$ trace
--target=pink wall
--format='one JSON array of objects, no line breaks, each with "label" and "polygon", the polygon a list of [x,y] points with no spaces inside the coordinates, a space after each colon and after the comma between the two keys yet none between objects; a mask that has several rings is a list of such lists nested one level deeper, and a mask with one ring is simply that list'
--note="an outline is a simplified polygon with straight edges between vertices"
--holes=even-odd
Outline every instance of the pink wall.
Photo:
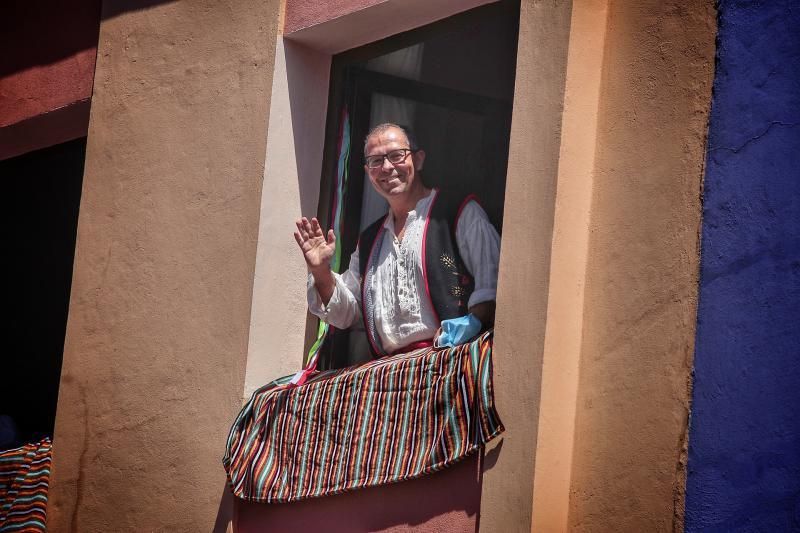
[{"label": "pink wall", "polygon": [[236,531],[242,533],[270,531],[325,531],[329,533],[343,533],[375,531],[400,532],[408,531],[453,533],[478,531],[481,487],[480,460],[482,453],[478,453],[447,469],[415,480],[288,504],[258,504],[237,500],[235,515]]},{"label": "pink wall", "polygon": [[413,29],[493,1],[489,0],[438,0],[434,2],[427,0],[335,0],[323,3],[312,0],[286,0],[283,34],[286,38],[322,52],[334,54]]},{"label": "pink wall", "polygon": [[96,47],[84,50],[77,51],[72,55],[47,65],[33,65],[24,70],[12,73],[0,79],[0,128],[37,116],[91,97],[95,61]]},{"label": "pink wall", "polygon": [[[13,20],[15,25],[2,28],[0,46],[4,52],[0,57],[0,139],[14,140],[14,151],[5,142],[0,150],[0,159],[85,135],[88,127],[88,100],[91,98],[100,18],[100,0],[94,0],[74,4],[46,0],[27,4],[15,3],[3,9],[6,21]],[[35,129],[43,133],[41,139],[32,138],[29,134],[21,135],[17,127],[30,131],[31,127],[24,127],[24,122],[50,113],[63,114],[66,108],[81,101],[84,105],[62,117],[56,116],[52,124],[43,123],[39,117]]]},{"label": "pink wall", "polygon": [[338,18],[350,13],[381,3],[384,0],[329,0],[325,2],[321,2],[314,0],[295,0],[286,2],[284,33],[288,34],[298,30]]}]

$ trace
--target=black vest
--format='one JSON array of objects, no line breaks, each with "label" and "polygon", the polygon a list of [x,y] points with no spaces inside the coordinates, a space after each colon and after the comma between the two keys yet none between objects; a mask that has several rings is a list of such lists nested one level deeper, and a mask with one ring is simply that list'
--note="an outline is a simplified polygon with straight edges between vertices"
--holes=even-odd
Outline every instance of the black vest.
[{"label": "black vest", "polygon": [[[468,314],[468,300],[474,289],[474,279],[464,264],[457,247],[455,232],[459,217],[463,208],[474,196],[454,195],[439,191],[434,191],[435,196],[432,201],[425,224],[422,247],[423,265],[423,275],[427,294],[420,297],[429,297],[438,321],[458,317]],[[385,217],[381,217],[362,232],[359,241],[359,262],[361,278],[362,302],[362,314],[367,335],[374,358],[386,355],[374,324],[374,295],[368,289],[367,279],[374,274],[378,257],[386,231],[384,227]]]}]

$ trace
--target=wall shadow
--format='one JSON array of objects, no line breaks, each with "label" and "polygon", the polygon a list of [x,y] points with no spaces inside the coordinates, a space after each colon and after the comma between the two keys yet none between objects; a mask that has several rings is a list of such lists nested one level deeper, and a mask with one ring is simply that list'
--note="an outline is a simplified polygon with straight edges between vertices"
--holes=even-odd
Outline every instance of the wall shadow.
[{"label": "wall shadow", "polygon": [[330,56],[284,39],[284,56],[295,153],[301,210],[304,215],[313,216],[317,214],[320,180],[322,169],[323,145],[325,138],[325,118],[327,114]]},{"label": "wall shadow", "polygon": [[82,51],[97,48],[100,22],[128,12],[145,9],[177,0],[133,0],[117,1],[87,0],[79,2],[61,2],[57,0],[14,0],[0,5],[0,50],[5,51],[0,57],[0,78],[38,66],[47,65],[69,58]]},{"label": "wall shadow", "polygon": [[477,530],[481,491],[481,453],[475,453],[459,463],[439,472],[418,479],[326,497],[285,504],[258,504],[236,499],[235,504],[236,531],[243,533],[262,531],[311,531],[324,530],[329,533],[380,531],[389,529],[393,531],[416,530],[464,532]]},{"label": "wall shadow", "polygon": [[101,0],[90,0],[72,3],[53,0],[37,0],[30,2],[17,0],[0,6],[0,47],[4,52],[0,57],[0,78],[37,66],[50,64],[72,56],[79,52],[97,47],[101,9]]},{"label": "wall shadow", "polygon": [[231,523],[233,519],[234,497],[226,482],[222,489],[222,493],[220,497],[220,502],[212,533],[227,533],[229,523]]}]

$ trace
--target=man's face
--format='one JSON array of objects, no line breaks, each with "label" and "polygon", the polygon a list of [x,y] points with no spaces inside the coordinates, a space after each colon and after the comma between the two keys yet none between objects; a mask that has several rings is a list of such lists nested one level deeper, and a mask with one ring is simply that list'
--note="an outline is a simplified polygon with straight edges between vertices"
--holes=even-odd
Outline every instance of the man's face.
[{"label": "man's face", "polygon": [[[408,153],[402,161],[394,163],[384,158],[380,167],[374,168],[365,165],[365,169],[374,187],[379,194],[390,201],[394,199],[412,194],[423,186],[422,182],[417,173],[422,167],[426,153],[420,150],[412,153]],[[410,149],[409,143],[403,131],[396,128],[390,128],[382,132],[374,135],[368,139],[365,152],[366,156],[381,156],[399,149]]]}]

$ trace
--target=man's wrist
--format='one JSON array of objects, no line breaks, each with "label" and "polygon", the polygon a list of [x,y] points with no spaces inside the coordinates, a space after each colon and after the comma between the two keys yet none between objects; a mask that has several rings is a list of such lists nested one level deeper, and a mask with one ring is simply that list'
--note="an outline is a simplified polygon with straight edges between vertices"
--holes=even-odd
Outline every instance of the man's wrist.
[{"label": "man's wrist", "polygon": [[334,292],[336,282],[331,269],[328,267],[324,269],[317,269],[311,272],[314,279],[315,287],[321,299],[324,306],[327,306]]},{"label": "man's wrist", "polygon": [[331,269],[329,265],[321,265],[323,266],[313,267],[314,268],[309,267],[309,271],[317,282],[325,280],[333,280],[333,274]]}]

